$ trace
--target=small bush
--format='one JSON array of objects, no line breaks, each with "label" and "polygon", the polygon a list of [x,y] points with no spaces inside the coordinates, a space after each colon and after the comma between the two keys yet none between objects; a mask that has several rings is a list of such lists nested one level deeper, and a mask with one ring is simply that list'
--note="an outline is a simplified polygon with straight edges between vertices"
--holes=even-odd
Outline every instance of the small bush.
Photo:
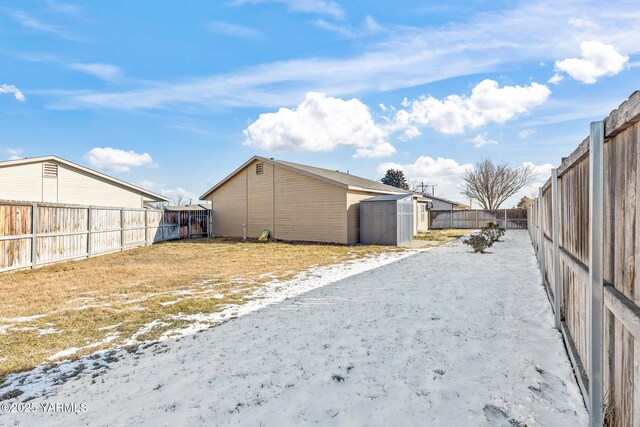
[{"label": "small bush", "polygon": [[483,233],[474,233],[468,238],[462,241],[463,243],[468,245],[472,247],[475,253],[484,253],[485,250],[493,245],[493,241],[492,241]]},{"label": "small bush", "polygon": [[481,229],[481,233],[486,236],[487,239],[493,243],[500,241],[499,239],[506,233],[506,229],[493,222],[489,222]]}]

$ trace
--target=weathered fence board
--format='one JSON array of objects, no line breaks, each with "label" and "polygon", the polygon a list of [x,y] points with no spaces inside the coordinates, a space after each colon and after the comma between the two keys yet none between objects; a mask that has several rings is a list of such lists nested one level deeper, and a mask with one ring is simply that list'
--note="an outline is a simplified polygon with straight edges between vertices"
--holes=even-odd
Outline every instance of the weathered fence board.
[{"label": "weathered fence board", "polygon": [[[207,236],[209,232],[210,212],[205,211],[189,214],[185,212],[172,212],[149,209],[128,209],[66,205],[45,203],[29,204],[0,200],[0,272],[24,268],[30,268],[57,262],[88,257],[179,238],[197,236]],[[178,224],[178,216],[184,216],[186,223]],[[182,227],[188,232],[181,236]]]},{"label": "weathered fence board", "polygon": [[484,227],[488,222],[493,222],[507,229],[527,229],[527,209],[497,209],[495,210],[460,210],[438,211],[429,211],[429,229],[447,229],[451,228],[466,229],[478,229]]},{"label": "weathered fence board", "polygon": [[[640,425],[640,305],[640,224],[638,200],[640,140],[640,93],[636,92],[605,120],[605,141],[603,149],[603,204],[604,218],[602,230],[603,242],[604,319],[603,324],[603,391],[606,422],[615,426]],[[575,351],[575,359],[580,361],[576,369],[583,393],[587,393],[584,384],[592,367],[589,354],[592,328],[590,315],[591,293],[589,275],[589,202],[590,196],[589,173],[589,139],[587,139],[558,167],[559,227],[561,314],[568,349]],[[545,283],[549,281],[556,267],[549,261],[553,259],[552,228],[551,180],[542,189],[542,197],[538,198],[529,210],[528,227],[535,248],[539,258]]]}]

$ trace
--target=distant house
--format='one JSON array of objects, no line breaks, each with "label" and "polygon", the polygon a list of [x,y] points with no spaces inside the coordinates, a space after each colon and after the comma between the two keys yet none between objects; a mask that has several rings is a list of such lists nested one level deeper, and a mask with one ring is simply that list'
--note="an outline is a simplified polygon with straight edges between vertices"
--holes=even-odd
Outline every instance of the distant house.
[{"label": "distant house", "polygon": [[274,238],[285,240],[328,242],[351,244],[359,242],[360,230],[360,201],[377,196],[391,194],[409,194],[413,197],[415,214],[414,232],[426,230],[429,216],[425,215],[428,199],[414,193],[347,173],[284,161],[254,156],[201,196],[202,200],[212,201],[213,235],[258,238],[264,229],[268,229]]},{"label": "distant house", "polygon": [[5,200],[70,204],[131,208],[142,208],[151,203],[170,201],[166,197],[55,156],[46,156],[0,162],[0,200]]},{"label": "distant house", "polygon": [[432,202],[431,210],[436,211],[442,211],[447,210],[445,211],[456,210],[465,210],[470,209],[470,206],[465,204],[460,203],[439,197],[438,197],[428,195],[424,197],[429,198]]}]

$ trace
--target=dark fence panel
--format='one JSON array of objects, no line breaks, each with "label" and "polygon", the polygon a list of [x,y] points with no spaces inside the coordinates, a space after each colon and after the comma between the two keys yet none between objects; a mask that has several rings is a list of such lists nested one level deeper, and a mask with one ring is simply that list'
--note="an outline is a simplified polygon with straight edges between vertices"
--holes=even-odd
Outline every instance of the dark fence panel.
[{"label": "dark fence panel", "polygon": [[452,228],[461,229],[477,229],[481,228],[491,221],[507,229],[527,229],[527,209],[498,209],[496,210],[464,210],[442,211],[429,211],[430,222],[429,229],[448,229]]}]

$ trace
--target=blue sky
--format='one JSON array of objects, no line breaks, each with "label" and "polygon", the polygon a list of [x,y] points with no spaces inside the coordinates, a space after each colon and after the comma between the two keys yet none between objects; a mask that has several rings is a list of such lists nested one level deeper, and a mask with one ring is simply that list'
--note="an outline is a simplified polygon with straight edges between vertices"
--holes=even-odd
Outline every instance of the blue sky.
[{"label": "blue sky", "polygon": [[[171,196],[179,194],[198,196],[254,154],[342,170],[378,180],[388,167],[401,167],[409,178],[437,185],[435,194],[459,200],[459,174],[485,156],[514,165],[530,162],[540,171],[540,181],[587,136],[589,122],[603,118],[639,87],[640,9],[636,2],[528,1],[375,2],[371,1],[277,0],[82,2],[8,0],[0,8],[0,155],[3,159],[54,154]],[[517,195],[532,194],[539,182]]]}]

